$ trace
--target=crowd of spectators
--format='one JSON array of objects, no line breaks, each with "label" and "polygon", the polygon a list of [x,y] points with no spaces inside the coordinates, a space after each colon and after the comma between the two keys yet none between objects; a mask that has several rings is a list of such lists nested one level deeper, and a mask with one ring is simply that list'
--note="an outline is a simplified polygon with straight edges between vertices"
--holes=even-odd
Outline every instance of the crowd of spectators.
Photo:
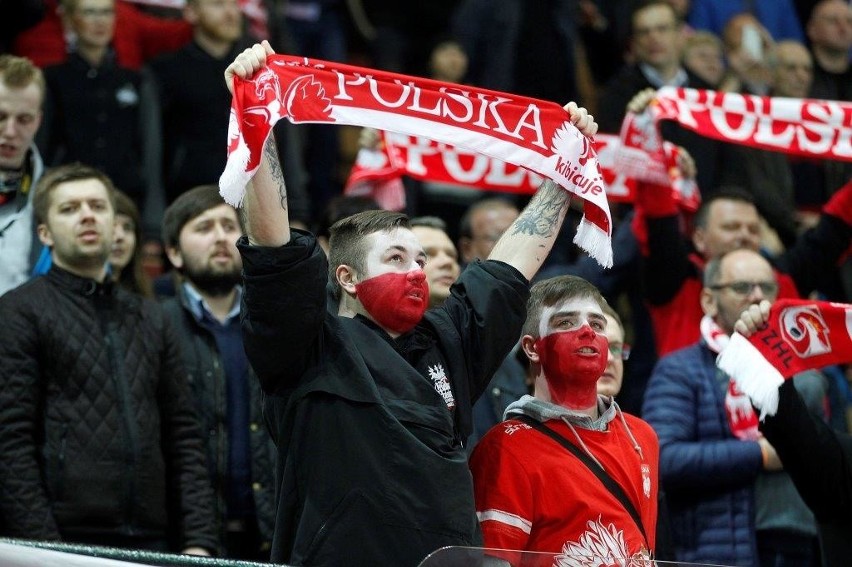
[{"label": "crowd of spectators", "polygon": [[[0,498],[0,534],[265,560],[273,546],[275,449],[262,421],[259,383],[244,353],[239,328],[242,265],[235,245],[244,221],[215,191],[224,164],[231,95],[222,78],[228,65],[249,45],[266,38],[276,51],[430,77],[557,102],[575,101],[595,116],[602,132],[617,134],[627,111],[650,103],[657,88],[673,86],[770,96],[852,101],[852,5],[846,0],[444,0],[431,2],[231,0],[1,0],[0,42]],[[592,283],[618,315],[625,363],[617,397],[621,412],[646,418],[659,438],[660,524],[673,520],[673,539],[657,534],[672,556],[661,559],[763,565],[774,559],[819,561],[818,525],[794,490],[770,444],[736,434],[726,379],[715,370],[709,333],[731,334],[734,322],[719,318],[729,302],[804,296],[852,303],[852,162],[801,157],[704,137],[673,122],[664,122],[661,136],[677,145],[700,189],[703,204],[694,215],[680,210],[667,188],[639,182],[634,203],[613,203],[615,267],[606,271],[569,242],[580,213],[570,209],[556,245],[534,279],[577,274]],[[405,212],[426,253],[430,308],[442,305],[465,267],[485,260],[531,198],[405,179]],[[286,183],[290,227],[312,231],[327,254],[329,226],[353,213],[379,208],[371,198],[342,196],[359,145],[357,128],[291,124],[282,119],[275,128],[275,148]],[[467,453],[505,416],[506,408],[534,389],[535,376],[519,342],[497,368],[472,411]],[[839,432],[851,431],[852,369],[836,366],[796,378],[795,386],[823,421]],[[97,490],[83,469],[107,462],[117,506],[86,510]],[[102,344],[88,331],[56,350],[80,326],[69,323],[71,308],[104,333]],[[162,450],[139,480],[122,467]],[[72,233],[67,215],[80,215],[86,233]],[[124,445],[103,433],[102,422],[123,433]],[[730,279],[753,284],[750,290],[723,289]],[[778,501],[790,503],[783,523],[775,522]],[[792,542],[811,551],[803,559],[790,550]],[[734,252],[742,253],[743,275],[736,275]],[[694,527],[703,520],[717,522],[718,531]],[[329,291],[329,311],[345,309]],[[78,203],[68,188],[85,185]],[[90,289],[82,279],[107,279]]]}]

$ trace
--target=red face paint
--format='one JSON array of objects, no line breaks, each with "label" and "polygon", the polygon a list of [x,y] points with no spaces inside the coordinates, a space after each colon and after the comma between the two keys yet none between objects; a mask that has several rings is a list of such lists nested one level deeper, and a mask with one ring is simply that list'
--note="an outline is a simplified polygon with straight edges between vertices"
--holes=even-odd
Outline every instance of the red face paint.
[{"label": "red face paint", "polygon": [[536,341],[536,349],[539,355],[553,403],[572,409],[586,409],[596,404],[597,394],[596,383],[606,368],[608,352],[608,342],[606,336],[595,332],[587,323],[579,329],[553,333]]},{"label": "red face paint", "polygon": [[407,273],[386,273],[366,280],[356,285],[356,295],[368,313],[382,327],[401,334],[411,330],[421,319],[427,307],[429,293],[425,273],[421,270],[413,270]]}]

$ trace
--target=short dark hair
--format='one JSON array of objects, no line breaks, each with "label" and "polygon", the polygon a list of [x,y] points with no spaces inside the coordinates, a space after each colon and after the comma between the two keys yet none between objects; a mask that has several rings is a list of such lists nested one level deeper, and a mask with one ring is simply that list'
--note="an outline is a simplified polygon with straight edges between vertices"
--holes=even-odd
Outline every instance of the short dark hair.
[{"label": "short dark hair", "polygon": [[541,315],[544,308],[553,306],[560,302],[576,298],[592,298],[603,310],[607,302],[595,286],[581,277],[570,275],[563,275],[539,281],[532,286],[527,304],[527,317],[523,327],[523,334],[538,338]]},{"label": "short dark hair", "polygon": [[372,197],[349,195],[340,195],[331,199],[325,207],[317,223],[315,232],[316,236],[329,237],[330,229],[337,221],[363,211],[372,210],[378,210],[381,208]]},{"label": "short dark hair", "polygon": [[447,232],[447,223],[442,219],[436,216],[421,216],[417,217],[410,218],[410,228],[420,227],[431,228]]},{"label": "short dark hair", "polygon": [[472,229],[472,218],[475,213],[481,210],[510,209],[518,209],[516,205],[508,199],[500,197],[490,197],[475,202],[468,207],[463,216],[460,222],[459,233],[459,237],[469,238],[473,238]]},{"label": "short dark hair", "polygon": [[339,300],[342,294],[342,290],[336,278],[336,270],[341,265],[348,265],[361,274],[365,273],[367,252],[364,242],[367,237],[376,232],[393,230],[399,228],[410,228],[409,219],[405,214],[386,210],[371,210],[358,213],[342,219],[330,227],[329,252],[329,280],[332,286],[334,297]]},{"label": "short dark hair", "polygon": [[[166,210],[163,217],[162,232],[163,245],[178,248],[180,233],[186,224],[206,211],[226,203],[219,192],[219,187],[214,184],[196,186],[180,195]],[[237,215],[242,225],[241,215]]]},{"label": "short dark hair", "polygon": [[98,169],[78,162],[74,162],[47,170],[36,185],[33,197],[33,211],[36,225],[46,223],[51,202],[51,196],[56,187],[65,183],[90,179],[95,179],[101,182],[107,190],[108,199],[112,209],[116,209],[115,187],[110,178]]},{"label": "short dark hair", "polygon": [[630,25],[629,31],[631,37],[635,35],[634,27],[636,18],[639,12],[643,11],[652,7],[661,6],[671,11],[672,14],[676,23],[681,24],[682,20],[673,6],[668,2],[664,0],[642,0],[636,4],[631,12],[629,21]]},{"label": "short dark hair", "polygon": [[749,204],[756,207],[755,200],[751,193],[739,186],[733,185],[727,185],[721,187],[705,200],[700,205],[693,219],[693,223],[696,228],[706,228],[707,221],[709,216],[709,211],[713,203],[722,200],[734,201]]}]

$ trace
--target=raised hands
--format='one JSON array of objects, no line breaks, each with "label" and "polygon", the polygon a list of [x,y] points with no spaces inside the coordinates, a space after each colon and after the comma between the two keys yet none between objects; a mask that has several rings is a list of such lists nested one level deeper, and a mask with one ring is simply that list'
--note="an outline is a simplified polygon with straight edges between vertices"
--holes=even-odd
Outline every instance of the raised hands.
[{"label": "raised hands", "polygon": [[765,326],[768,320],[771,304],[768,300],[763,300],[758,304],[753,304],[746,308],[741,314],[740,319],[735,323],[734,330],[747,337]]},{"label": "raised hands", "polygon": [[656,90],[652,88],[647,88],[640,91],[627,103],[627,111],[638,114],[644,111],[647,106],[653,101],[656,95]]},{"label": "raised hands", "polygon": [[227,88],[233,95],[233,80],[235,76],[245,79],[249,79],[260,69],[265,66],[267,57],[275,53],[268,41],[264,40],[259,44],[255,44],[241,52],[237,57],[226,69],[224,75]]},{"label": "raised hands", "polygon": [[569,114],[571,118],[571,122],[587,137],[591,138],[598,132],[598,124],[594,121],[594,117],[584,108],[579,106],[574,102],[570,102],[563,107]]}]

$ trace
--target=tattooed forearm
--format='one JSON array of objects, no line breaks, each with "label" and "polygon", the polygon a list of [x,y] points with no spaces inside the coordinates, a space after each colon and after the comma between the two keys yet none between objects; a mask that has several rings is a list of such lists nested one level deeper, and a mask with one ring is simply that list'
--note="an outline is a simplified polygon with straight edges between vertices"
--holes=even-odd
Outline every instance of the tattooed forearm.
[{"label": "tattooed forearm", "polygon": [[533,236],[549,237],[554,235],[560,225],[560,220],[570,204],[570,194],[550,180],[546,180],[515,223],[513,234],[527,234]]},{"label": "tattooed forearm", "polygon": [[270,175],[278,187],[279,198],[282,209],[287,209],[287,194],[285,182],[279,159],[278,151],[273,133],[270,137],[264,149],[270,169]]}]

